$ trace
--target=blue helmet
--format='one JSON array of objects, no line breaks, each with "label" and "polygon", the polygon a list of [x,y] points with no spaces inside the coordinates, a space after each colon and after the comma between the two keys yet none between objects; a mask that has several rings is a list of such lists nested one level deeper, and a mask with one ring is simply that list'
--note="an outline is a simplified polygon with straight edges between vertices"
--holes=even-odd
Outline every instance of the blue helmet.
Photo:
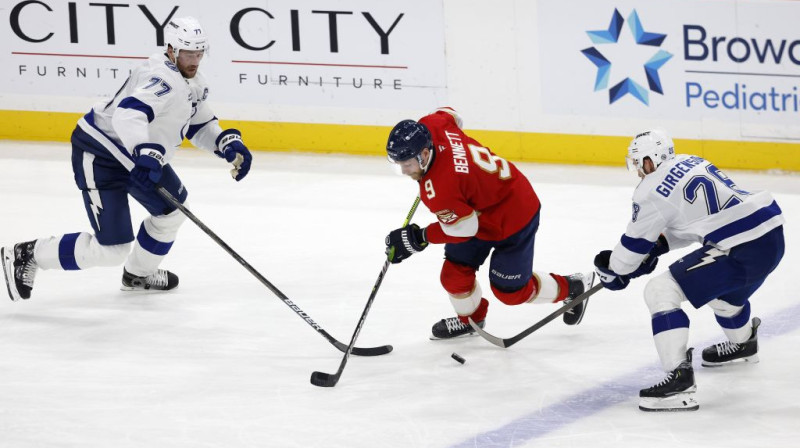
[{"label": "blue helmet", "polygon": [[407,119],[396,124],[390,133],[386,148],[389,160],[393,162],[401,162],[412,158],[416,158],[421,161],[421,153],[424,148],[432,148],[433,146],[430,132],[425,126],[413,120]]}]

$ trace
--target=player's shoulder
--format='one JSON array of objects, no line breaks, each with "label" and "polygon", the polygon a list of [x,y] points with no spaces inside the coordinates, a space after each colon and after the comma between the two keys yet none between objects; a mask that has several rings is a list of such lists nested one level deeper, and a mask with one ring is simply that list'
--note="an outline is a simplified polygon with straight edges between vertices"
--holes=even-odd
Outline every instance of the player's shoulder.
[{"label": "player's shoulder", "polygon": [[437,185],[441,185],[441,189],[457,190],[460,182],[464,176],[457,176],[454,169],[453,154],[446,148],[442,144],[436,151],[435,158],[431,166],[424,179],[429,179]]},{"label": "player's shoulder", "polygon": [[172,62],[162,53],[157,53],[150,56],[144,66],[142,67],[145,72],[140,78],[145,82],[150,82],[153,77],[169,82],[176,87],[180,86],[180,81],[184,79],[176,65]]},{"label": "player's shoulder", "polygon": [[153,53],[148,59],[146,65],[148,71],[155,73],[173,73],[179,75],[181,75],[176,65],[167,58],[165,54],[161,53]]},{"label": "player's shoulder", "polygon": [[639,183],[634,192],[633,198],[636,203],[640,203],[668,199],[671,195],[671,193],[683,179],[691,167],[699,163],[702,159],[686,154],[679,154],[674,158],[664,162],[653,172],[649,174]]},{"label": "player's shoulder", "polygon": [[449,107],[443,107],[437,109],[420,119],[419,122],[428,127],[432,134],[436,130],[444,129],[449,127],[452,128],[457,128],[459,131],[463,123],[459,114],[453,109]]},{"label": "player's shoulder", "polygon": [[633,202],[639,204],[650,202],[658,198],[653,195],[657,188],[663,181],[665,176],[669,170],[669,166],[662,166],[654,172],[649,174],[642,179],[635,189],[633,195]]}]

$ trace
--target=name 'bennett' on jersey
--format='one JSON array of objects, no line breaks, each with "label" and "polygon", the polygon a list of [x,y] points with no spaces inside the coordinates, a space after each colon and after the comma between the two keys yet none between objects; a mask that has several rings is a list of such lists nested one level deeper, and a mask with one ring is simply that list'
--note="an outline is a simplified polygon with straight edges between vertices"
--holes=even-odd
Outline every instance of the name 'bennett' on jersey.
[{"label": "name 'bennett' on jersey", "polygon": [[464,173],[469,173],[469,165],[464,147],[459,134],[447,131],[445,131],[446,136],[450,144],[452,151],[455,172]]},{"label": "name 'bennett' on jersey", "polygon": [[[664,180],[656,187],[655,191],[665,197],[669,197],[670,193],[674,190],[675,186],[678,182],[678,180],[684,177],[686,173],[689,173],[692,168],[704,162],[704,159],[694,156],[686,160],[677,163],[669,172],[670,174],[665,176]],[[715,169],[714,172],[719,171]]]}]

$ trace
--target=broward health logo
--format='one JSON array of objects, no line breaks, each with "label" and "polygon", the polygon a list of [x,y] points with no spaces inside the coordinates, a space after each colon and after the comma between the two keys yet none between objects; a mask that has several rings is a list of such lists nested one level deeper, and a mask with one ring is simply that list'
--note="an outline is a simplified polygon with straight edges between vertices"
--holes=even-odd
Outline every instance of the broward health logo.
[{"label": "broward health logo", "polygon": [[[652,57],[643,64],[649,90],[645,88],[629,76],[627,76],[609,89],[609,104],[613,104],[626,95],[630,94],[644,104],[649,106],[649,91],[664,95],[658,71],[673,55],[666,51],[658,49]],[[608,86],[612,63],[595,46],[580,51],[597,67],[594,91],[606,90]],[[586,31],[594,45],[613,44],[618,44],[625,20],[615,7],[608,30]],[[645,31],[635,9],[628,17],[628,25],[634,40],[637,45],[649,46],[659,48],[667,36],[663,34],[649,32]]]}]

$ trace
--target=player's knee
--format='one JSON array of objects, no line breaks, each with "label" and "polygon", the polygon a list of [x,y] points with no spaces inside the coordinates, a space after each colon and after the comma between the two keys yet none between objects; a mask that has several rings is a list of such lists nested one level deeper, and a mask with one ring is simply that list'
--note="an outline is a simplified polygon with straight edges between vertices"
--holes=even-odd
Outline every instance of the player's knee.
[{"label": "player's knee", "polygon": [[154,236],[172,234],[176,233],[178,229],[186,219],[186,214],[177,209],[167,214],[149,217],[147,221],[148,232],[151,232],[157,235],[151,235]]},{"label": "player's knee", "polygon": [[715,299],[708,303],[709,307],[713,309],[714,314],[720,317],[729,318],[737,315],[741,312],[745,305],[734,305],[720,299]]},{"label": "player's knee", "polygon": [[455,296],[467,294],[473,291],[475,284],[475,269],[469,266],[464,265],[445,260],[440,275],[440,280],[443,287],[451,296]]},{"label": "player's knee", "polygon": [[170,213],[163,215],[153,216],[149,216],[143,221],[139,231],[139,236],[137,237],[141,243],[141,238],[152,239],[157,241],[166,243],[174,241],[179,228],[186,218],[184,213],[176,209]]},{"label": "player's knee", "polygon": [[506,305],[519,305],[527,302],[531,299],[535,289],[532,278],[526,284],[518,288],[504,288],[492,283],[491,286],[492,291],[496,298]]},{"label": "player's knee", "polygon": [[686,297],[682,290],[669,271],[668,271],[649,280],[644,291],[644,296],[645,302],[651,314],[667,311],[680,307],[682,301],[686,300]]}]

